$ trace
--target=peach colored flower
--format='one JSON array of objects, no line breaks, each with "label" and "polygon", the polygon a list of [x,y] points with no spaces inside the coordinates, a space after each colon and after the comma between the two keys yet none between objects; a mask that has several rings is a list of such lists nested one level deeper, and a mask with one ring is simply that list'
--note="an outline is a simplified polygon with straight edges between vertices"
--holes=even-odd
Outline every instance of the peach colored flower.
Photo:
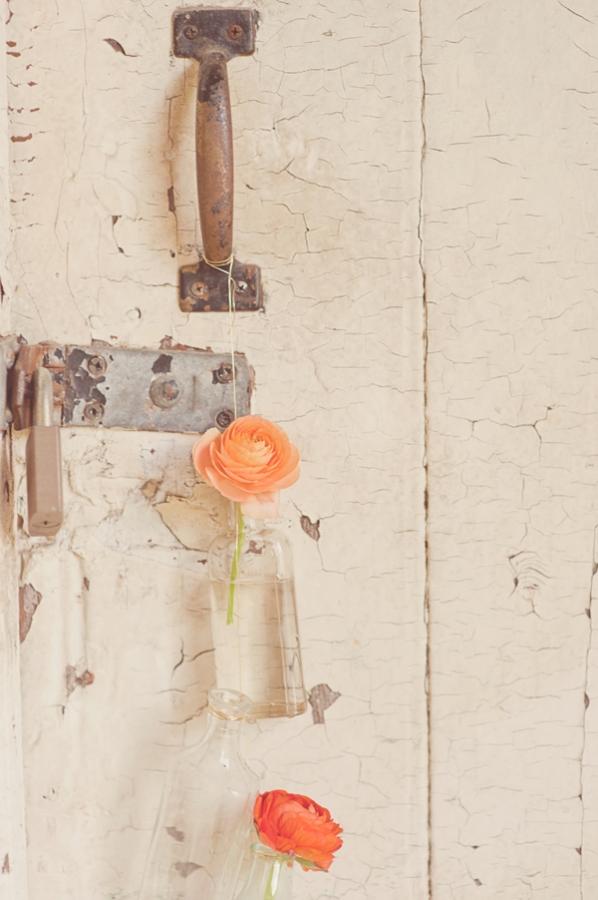
[{"label": "peach colored flower", "polygon": [[243,512],[250,516],[265,518],[277,515],[279,490],[292,485],[299,478],[300,459],[299,452],[280,427],[259,416],[244,416],[233,421],[222,434],[215,428],[210,429],[202,436],[193,449],[193,462],[199,474],[225,497],[242,505]]},{"label": "peach colored flower", "polygon": [[343,829],[332,820],[330,812],[306,796],[288,793],[282,790],[274,790],[258,796],[254,808],[254,822],[260,839],[263,844],[279,853],[297,857],[299,862],[305,861],[322,870],[328,870],[333,861],[333,854],[341,848],[343,843],[339,836]]}]

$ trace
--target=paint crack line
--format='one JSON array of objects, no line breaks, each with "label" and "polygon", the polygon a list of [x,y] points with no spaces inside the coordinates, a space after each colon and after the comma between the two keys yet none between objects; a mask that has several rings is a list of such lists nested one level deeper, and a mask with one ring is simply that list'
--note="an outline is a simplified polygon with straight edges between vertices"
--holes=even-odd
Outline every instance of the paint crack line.
[{"label": "paint crack line", "polygon": [[433,890],[432,779],[432,708],[431,685],[431,643],[432,633],[430,591],[430,534],[429,511],[429,359],[428,308],[426,286],[426,275],[424,245],[424,228],[425,168],[427,151],[426,102],[426,82],[424,64],[424,21],[423,0],[419,0],[419,61],[421,90],[420,113],[421,132],[419,202],[417,233],[419,250],[418,257],[422,295],[422,359],[424,434],[423,432],[424,456],[423,460],[424,478],[424,616],[426,633],[425,674],[427,763],[426,810],[427,822],[427,900],[433,900]]}]

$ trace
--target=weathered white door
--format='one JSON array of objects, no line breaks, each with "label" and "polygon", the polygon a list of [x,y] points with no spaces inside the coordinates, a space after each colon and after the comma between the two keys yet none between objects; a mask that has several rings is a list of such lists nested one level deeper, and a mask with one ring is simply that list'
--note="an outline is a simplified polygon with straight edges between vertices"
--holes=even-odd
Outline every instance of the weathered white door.
[{"label": "weathered white door", "polygon": [[[236,249],[241,259],[261,265],[267,296],[265,314],[237,315],[232,335],[226,315],[183,315],[177,305],[177,268],[197,255],[193,144],[194,66],[170,57],[172,4],[162,0],[11,0],[5,6],[6,67],[0,80],[3,107],[0,330],[26,339],[157,347],[166,336],[192,346],[243,350],[257,373],[254,409],[283,424],[303,453],[303,478],[284,501],[293,531],[307,687],[326,685],[341,695],[323,715],[259,725],[245,749],[268,786],[298,789],[326,802],[346,828],[345,845],[329,876],[297,875],[296,896],[305,900],[525,900],[587,900],[598,894],[597,665],[591,618],[598,442],[596,124],[598,16],[590,0],[573,3],[360,0],[261,0],[257,53],[230,64],[236,151]],[[66,522],[54,541],[26,535],[23,435],[3,438],[1,531],[5,590],[0,619],[0,897],[5,900],[133,900],[146,856],[162,775],[176,749],[198,729],[213,671],[205,574],[206,549],[222,509],[190,469],[190,435],[62,429]]]},{"label": "weathered white door", "polygon": [[[265,315],[237,315],[234,340],[256,369],[255,409],[282,423],[303,452],[302,483],[288,495],[286,513],[293,521],[307,687],[326,684],[341,695],[318,725],[311,717],[262,725],[246,748],[269,787],[286,786],[318,796],[346,826],[346,846],[331,876],[297,877],[297,894],[304,897],[425,896],[427,852],[423,490],[422,302],[418,236],[421,141],[418,13],[393,9],[393,3],[259,3],[263,18],[255,57],[231,63],[236,159],[236,246],[239,257],[261,265],[268,297]],[[4,689],[18,714],[16,679],[20,675],[27,858],[5,837],[11,872],[0,879],[10,899],[100,900],[133,898],[147,850],[163,770],[198,720],[213,673],[205,580],[206,548],[219,513],[211,490],[198,485],[190,466],[191,436],[63,429],[66,523],[55,541],[27,537],[19,517],[24,515],[23,438],[12,441],[15,494],[15,563],[26,621],[17,669],[15,587],[6,596],[12,681]],[[170,57],[172,3],[101,0],[86,4],[34,0],[24,9],[12,4],[6,15],[9,144],[6,292],[10,315],[4,327],[28,339],[157,347],[166,334],[183,343],[228,350],[231,342],[227,317],[179,313],[176,288],[178,266],[197,255],[192,127],[196,69]],[[11,757],[18,772],[19,747],[14,743]],[[13,780],[16,807],[22,786]]]}]

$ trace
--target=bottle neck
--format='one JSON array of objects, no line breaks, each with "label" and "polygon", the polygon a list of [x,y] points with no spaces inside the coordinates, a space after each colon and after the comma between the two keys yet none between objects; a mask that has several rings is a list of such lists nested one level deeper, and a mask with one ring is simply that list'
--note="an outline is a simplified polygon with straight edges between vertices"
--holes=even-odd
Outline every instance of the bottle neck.
[{"label": "bottle neck", "polygon": [[[263,519],[255,517],[249,516],[244,513],[242,515],[242,526],[245,532],[253,533],[268,530],[279,529],[283,524],[283,519],[279,517]],[[228,529],[234,532],[240,527],[241,521],[239,514],[239,504],[231,502],[228,508],[227,521]]]},{"label": "bottle neck", "polygon": [[221,717],[209,710],[208,714],[206,740],[219,748],[220,758],[224,763],[227,759],[231,759],[240,755],[240,737],[243,720],[225,719]]}]

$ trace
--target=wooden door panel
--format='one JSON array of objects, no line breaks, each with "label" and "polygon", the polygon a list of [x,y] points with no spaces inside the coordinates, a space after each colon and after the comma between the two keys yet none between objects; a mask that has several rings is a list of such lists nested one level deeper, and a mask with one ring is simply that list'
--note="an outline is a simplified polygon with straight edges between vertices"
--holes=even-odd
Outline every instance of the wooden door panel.
[{"label": "wooden door panel", "polygon": [[[297,897],[421,899],[427,893],[427,847],[424,574],[422,299],[418,233],[421,135],[418,12],[384,0],[300,4],[264,1],[256,57],[231,63],[236,162],[236,242],[239,258],[261,265],[267,297],[266,315],[237,316],[232,336],[227,316],[185,316],[177,304],[177,266],[197,258],[193,144],[194,67],[170,58],[170,3],[97,0],[91,3],[34,1],[7,14],[11,217],[9,249],[11,328],[28,339],[157,347],[166,335],[193,346],[244,350],[257,373],[254,408],[284,425],[303,453],[303,478],[285,501],[284,513],[292,522],[307,688],[326,684],[341,695],[317,725],[310,713],[298,721],[263,723],[247,748],[267,787],[300,788],[328,804],[346,829],[346,847],[328,879],[298,875]],[[21,585],[38,604],[22,652],[29,900],[55,895],[62,900],[132,900],[147,848],[162,772],[182,737],[191,738],[212,674],[205,595],[206,533],[218,527],[211,492],[197,486],[188,460],[192,437],[63,430],[66,523],[54,543],[31,539],[18,527]],[[19,515],[23,515],[23,437],[14,446]]]}]

